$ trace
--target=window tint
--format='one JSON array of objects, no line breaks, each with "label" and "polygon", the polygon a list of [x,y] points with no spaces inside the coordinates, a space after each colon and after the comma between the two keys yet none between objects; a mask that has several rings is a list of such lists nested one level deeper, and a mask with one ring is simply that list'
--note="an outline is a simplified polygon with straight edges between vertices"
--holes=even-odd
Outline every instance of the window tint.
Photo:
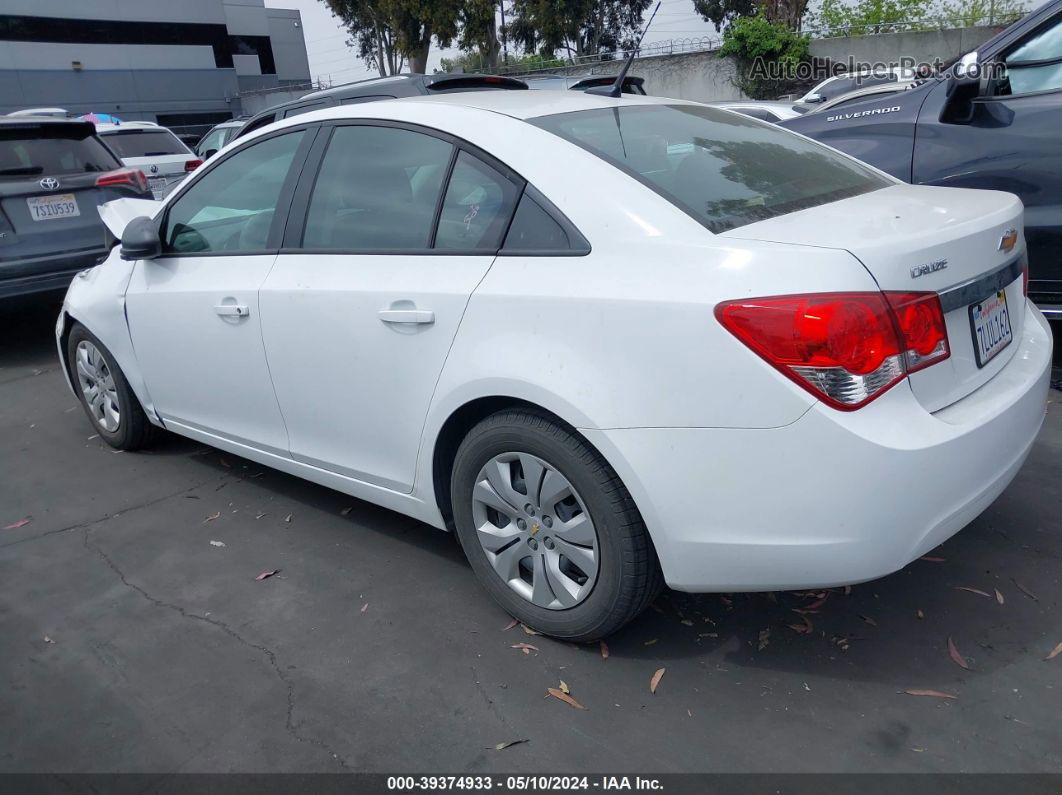
[{"label": "window tint", "polygon": [[429,247],[435,210],[453,148],[449,143],[427,135],[398,128],[365,125],[336,127],[322,162],[309,204],[303,239],[304,248],[352,250],[394,250],[425,249]]},{"label": "window tint", "polygon": [[519,203],[505,241],[504,250],[513,252],[534,251],[565,251],[571,249],[571,242],[562,225],[535,201],[528,192],[525,192]]},{"label": "window tint", "polygon": [[297,149],[306,132],[300,130],[258,142],[230,156],[208,172],[175,201],[169,210],[164,238],[164,251],[171,253],[233,252],[262,250],[267,246],[269,233],[282,187]]},{"label": "window tint", "polygon": [[499,248],[517,197],[517,187],[496,170],[463,150],[458,156],[449,182],[440,217],[435,246],[440,249],[475,250],[488,250],[495,251]]},{"label": "window tint", "polygon": [[[1056,20],[1047,27],[1038,31],[1008,55],[1005,59],[1009,79],[1010,93],[1019,94],[1062,88],[1062,20]],[[1042,63],[1045,61],[1055,61],[1052,63]]]},{"label": "window tint", "polygon": [[70,125],[68,129],[58,125],[0,127],[0,180],[17,179],[38,175],[57,175],[107,171],[120,168],[122,164],[93,136],[86,137],[80,125]]},{"label": "window tint", "polygon": [[571,141],[635,177],[707,227],[716,232],[887,187],[893,183],[857,162],[775,126],[763,125],[739,115],[713,108],[691,105],[632,105],[552,115],[533,119],[532,123]]},{"label": "window tint", "polygon": [[137,131],[107,133],[104,137],[105,142],[122,158],[180,154],[189,154],[188,149],[168,130]]}]

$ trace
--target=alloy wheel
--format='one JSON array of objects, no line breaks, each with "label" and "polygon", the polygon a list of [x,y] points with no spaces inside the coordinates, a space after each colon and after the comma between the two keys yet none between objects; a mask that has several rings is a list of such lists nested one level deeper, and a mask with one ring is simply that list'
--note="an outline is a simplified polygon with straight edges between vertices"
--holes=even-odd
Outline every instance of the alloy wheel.
[{"label": "alloy wheel", "polygon": [[496,573],[515,592],[538,607],[554,610],[571,608],[585,600],[593,588],[599,568],[599,548],[596,530],[583,501],[571,484],[558,470],[542,459],[526,453],[510,452],[494,456],[480,470],[472,494],[473,517],[479,542]]},{"label": "alloy wheel", "polygon": [[101,428],[109,433],[117,431],[121,419],[120,406],[113,374],[106,360],[96,346],[88,340],[83,340],[76,346],[75,359],[78,382],[92,418]]}]

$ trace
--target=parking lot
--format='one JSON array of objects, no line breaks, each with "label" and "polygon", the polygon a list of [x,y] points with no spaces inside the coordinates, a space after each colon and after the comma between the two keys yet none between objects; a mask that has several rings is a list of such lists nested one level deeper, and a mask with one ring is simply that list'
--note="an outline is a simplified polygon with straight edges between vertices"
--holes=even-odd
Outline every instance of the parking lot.
[{"label": "parking lot", "polygon": [[[3,690],[0,771],[207,771],[684,771],[1059,771],[1062,755],[1057,706],[1062,658],[1044,659],[1062,639],[1060,556],[1062,552],[1062,411],[1054,389],[1045,427],[1025,467],[1009,490],[972,525],[927,557],[882,580],[828,593],[689,595],[667,592],[638,621],[600,645],[576,646],[526,634],[482,594],[453,538],[407,518],[173,436],[148,453],[116,453],[99,441],[62,379],[51,338],[56,298],[11,303],[0,321],[0,622]],[[582,710],[545,694],[563,680]],[[906,694],[907,690],[935,690],[956,698]],[[969,671],[949,656],[949,638]],[[883,483],[882,510],[895,498]],[[649,680],[664,668],[654,695]]]}]

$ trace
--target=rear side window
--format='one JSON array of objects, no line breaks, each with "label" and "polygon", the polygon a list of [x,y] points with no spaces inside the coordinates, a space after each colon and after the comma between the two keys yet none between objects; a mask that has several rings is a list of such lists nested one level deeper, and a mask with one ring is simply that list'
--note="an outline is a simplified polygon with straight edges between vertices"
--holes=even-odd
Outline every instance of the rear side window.
[{"label": "rear side window", "polygon": [[148,157],[165,155],[190,154],[188,148],[168,130],[131,130],[109,133],[104,136],[105,142],[122,158]]},{"label": "rear side window", "polygon": [[18,128],[6,128],[0,125],[0,180],[12,180],[39,175],[55,175],[110,171],[122,167],[111,152],[94,136],[79,132],[79,125],[71,125],[71,129],[64,130],[62,125],[45,125],[40,127]]},{"label": "rear side window", "polygon": [[428,249],[431,244],[431,234],[439,196],[453,152],[452,145],[435,137],[408,130],[382,126],[354,125],[335,128],[312,192],[305,223],[303,247],[309,249],[358,250],[367,251]]},{"label": "rear side window", "polygon": [[785,130],[717,109],[691,105],[635,105],[551,115],[533,119],[532,123],[583,148],[635,178],[716,233],[758,221],[873,191],[894,183],[850,158]]},{"label": "rear side window", "polygon": [[484,250],[496,251],[500,246],[518,194],[518,187],[499,172],[463,150],[455,162],[441,211],[435,244],[435,248],[467,251]]},{"label": "rear side window", "polygon": [[555,254],[584,254],[589,252],[589,246],[583,237],[568,224],[562,224],[555,215],[543,207],[544,200],[536,200],[534,188],[528,187],[521,198],[506,237],[502,253],[515,255],[524,254],[534,255]]}]

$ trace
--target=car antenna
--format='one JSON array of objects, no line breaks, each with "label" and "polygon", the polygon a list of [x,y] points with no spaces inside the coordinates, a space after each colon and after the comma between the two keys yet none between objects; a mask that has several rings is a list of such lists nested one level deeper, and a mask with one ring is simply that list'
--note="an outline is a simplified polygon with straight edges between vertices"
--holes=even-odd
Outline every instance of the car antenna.
[{"label": "car antenna", "polygon": [[629,70],[640,48],[641,44],[661,5],[659,0],[649,20],[619,73],[614,83],[608,87],[602,86],[589,89],[586,93],[602,95],[617,98],[621,98],[624,83]]}]

